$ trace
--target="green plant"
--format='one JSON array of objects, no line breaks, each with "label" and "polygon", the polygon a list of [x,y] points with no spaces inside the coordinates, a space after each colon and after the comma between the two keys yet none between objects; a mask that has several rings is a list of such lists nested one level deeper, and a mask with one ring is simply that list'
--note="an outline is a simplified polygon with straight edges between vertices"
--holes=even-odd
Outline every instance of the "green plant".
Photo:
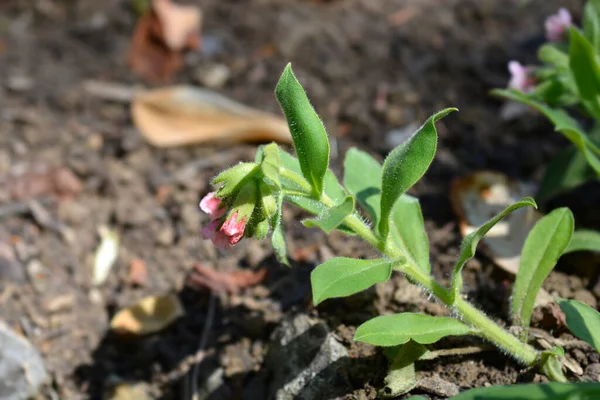
[{"label": "green plant", "polygon": [[[317,227],[328,233],[336,229],[365,240],[381,253],[381,258],[369,260],[334,258],[316,267],[311,276],[314,304],[318,304],[327,299],[351,295],[390,278],[393,271],[398,271],[451,309],[454,317],[441,317],[412,313],[376,317],[360,326],[354,340],[394,349],[391,377],[409,380],[397,386],[395,395],[410,390],[414,372],[413,362],[426,354],[426,346],[448,335],[475,335],[487,340],[524,365],[537,366],[553,381],[567,382],[561,368],[561,350],[539,351],[527,343],[527,332],[535,298],[543,281],[572,240],[574,221],[569,209],[558,209],[541,219],[527,238],[511,304],[512,318],[521,331],[517,337],[500,326],[470,303],[464,296],[461,272],[466,261],[474,256],[477,244],[488,231],[506,215],[519,207],[536,206],[532,198],[525,198],[509,207],[465,238],[452,277],[451,287],[446,287],[435,280],[430,271],[429,245],[418,200],[406,193],[426,172],[435,155],[437,142],[436,121],[456,110],[449,108],[434,114],[405,142],[390,152],[382,165],[366,153],[356,149],[349,150],[346,155],[343,186],[329,168],[329,143],[323,124],[309,102],[304,91],[288,65],[282,74],[275,93],[290,126],[297,158],[282,150],[275,143],[260,147],[254,162],[239,164],[219,174],[212,183],[222,185],[216,192],[205,196],[200,207],[211,216],[212,221],[203,231],[203,236],[222,248],[237,243],[243,236],[264,238],[270,233],[273,247],[279,260],[288,264],[281,215],[284,200],[316,216],[301,222],[308,227]],[[357,208],[357,203],[369,217],[369,223]]]},{"label": "green plant", "polygon": [[562,135],[570,142],[571,146],[561,151],[550,163],[542,180],[536,199],[541,201],[600,176],[600,73],[600,0],[591,0],[585,6],[583,20],[583,31],[573,25],[569,14],[564,8],[556,15],[549,18],[546,23],[548,42],[539,47],[538,56],[543,65],[536,67],[525,67],[514,61],[509,62],[509,69],[512,75],[508,90],[494,90],[493,94],[530,106],[545,115]]}]

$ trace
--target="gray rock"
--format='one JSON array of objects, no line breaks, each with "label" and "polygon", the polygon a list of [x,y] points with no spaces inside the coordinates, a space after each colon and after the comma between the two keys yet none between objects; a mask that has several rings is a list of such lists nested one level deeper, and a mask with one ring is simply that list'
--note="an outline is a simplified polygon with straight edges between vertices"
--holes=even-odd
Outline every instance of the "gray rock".
[{"label": "gray rock", "polygon": [[349,385],[343,375],[343,370],[348,367],[348,353],[345,347],[335,340],[326,324],[312,319],[304,314],[299,314],[283,320],[281,324],[272,335],[269,353],[266,360],[267,366],[271,374],[268,398],[280,400],[303,399],[325,399],[336,398],[350,391]]},{"label": "gray rock", "polygon": [[47,374],[42,359],[36,349],[24,338],[17,334],[7,326],[4,322],[0,321],[0,399],[7,400],[17,400],[26,399],[32,396],[37,392],[38,388],[47,378]]}]

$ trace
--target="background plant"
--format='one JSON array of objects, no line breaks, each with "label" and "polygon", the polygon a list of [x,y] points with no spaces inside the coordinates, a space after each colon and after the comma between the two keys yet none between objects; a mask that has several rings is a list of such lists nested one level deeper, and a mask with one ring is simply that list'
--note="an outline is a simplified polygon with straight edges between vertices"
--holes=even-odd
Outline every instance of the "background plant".
[{"label": "background plant", "polygon": [[[272,144],[259,148],[254,162],[239,164],[219,174],[212,183],[222,184],[216,194],[207,196],[218,201],[206,212],[222,215],[211,222],[204,236],[219,241],[211,232],[233,238],[229,231],[233,223],[247,237],[265,238],[270,232],[272,244],[280,261],[287,264],[286,249],[281,215],[283,202],[288,202],[316,215],[301,222],[308,227],[317,227],[328,233],[336,229],[349,235],[358,236],[380,251],[382,258],[367,260],[340,257],[331,259],[316,267],[311,276],[314,305],[327,299],[351,295],[390,278],[393,271],[403,273],[407,279],[438,299],[452,310],[454,317],[438,317],[417,313],[405,313],[377,317],[361,325],[356,331],[355,340],[392,348],[392,363],[387,382],[394,395],[409,391],[415,384],[414,361],[424,356],[427,346],[449,335],[475,335],[489,341],[524,365],[537,366],[552,380],[567,382],[562,370],[563,349],[557,348],[547,351],[539,351],[527,343],[529,323],[535,299],[543,281],[571,242],[574,225],[573,215],[567,208],[557,209],[540,220],[527,238],[511,304],[511,317],[520,330],[518,337],[501,327],[465,299],[461,271],[467,260],[474,256],[477,244],[486,233],[507,214],[518,208],[536,205],[532,198],[525,198],[507,208],[464,239],[460,254],[452,274],[451,287],[444,287],[430,274],[429,245],[418,200],[406,193],[426,172],[435,155],[437,143],[436,121],[457,109],[449,108],[432,115],[410,138],[390,152],[382,165],[366,153],[356,149],[347,151],[342,185],[329,168],[329,144],[324,126],[309,102],[304,91],[288,64],[281,77],[275,92],[290,126],[297,158]],[[370,219],[364,218],[357,204]],[[240,239],[228,241],[234,245]]]}]

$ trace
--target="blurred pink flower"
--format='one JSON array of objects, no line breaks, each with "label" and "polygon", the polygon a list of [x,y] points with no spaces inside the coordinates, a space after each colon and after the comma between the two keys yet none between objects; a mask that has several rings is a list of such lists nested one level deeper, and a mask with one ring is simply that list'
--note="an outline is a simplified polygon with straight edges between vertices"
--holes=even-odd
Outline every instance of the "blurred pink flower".
[{"label": "blurred pink flower", "polygon": [[211,220],[217,219],[223,216],[226,210],[226,209],[221,207],[221,199],[215,197],[215,192],[210,192],[202,199],[199,205],[201,210],[210,216]]},{"label": "blurred pink flower", "polygon": [[552,15],[548,17],[545,21],[545,25],[546,37],[549,41],[555,42],[559,42],[565,39],[565,33],[568,28],[572,25],[572,18],[568,10],[564,8],[560,8],[557,14]]},{"label": "blurred pink flower", "polygon": [[202,229],[201,234],[202,238],[206,240],[211,240],[215,246],[220,249],[226,249],[229,245],[229,237],[225,233],[218,229],[220,222],[217,220],[213,220],[215,221],[210,222],[207,226]]},{"label": "blurred pink flower", "polygon": [[531,76],[531,72],[530,68],[524,66],[517,61],[510,61],[508,64],[508,69],[511,75],[511,77],[508,86],[510,88],[519,90],[523,92],[528,92],[532,91],[535,86],[535,78]]}]

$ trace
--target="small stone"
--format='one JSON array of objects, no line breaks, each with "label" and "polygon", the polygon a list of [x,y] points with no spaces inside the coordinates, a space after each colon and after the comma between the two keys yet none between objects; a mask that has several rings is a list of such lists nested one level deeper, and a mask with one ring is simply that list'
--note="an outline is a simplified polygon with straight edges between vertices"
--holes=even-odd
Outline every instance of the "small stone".
[{"label": "small stone", "polygon": [[385,112],[386,124],[393,126],[402,126],[405,122],[405,114],[403,108],[399,106],[391,105],[386,108]]},{"label": "small stone", "polygon": [[2,321],[0,323],[0,398],[6,400],[20,400],[29,398],[37,393],[38,388],[47,378],[47,373],[42,359],[37,351],[26,339],[19,335],[11,329]]},{"label": "small stone", "polygon": [[37,259],[33,259],[27,264],[26,269],[29,279],[37,292],[42,293],[46,292],[47,286],[49,281],[49,277],[47,268]]},{"label": "small stone", "polygon": [[34,82],[32,78],[28,76],[19,74],[16,74],[8,77],[6,85],[8,89],[14,92],[27,92],[33,88]]},{"label": "small stone", "polygon": [[211,89],[218,89],[222,88],[230,77],[231,73],[230,69],[226,65],[222,64],[211,64],[213,65],[202,66],[197,69],[195,73],[195,78],[204,86]]},{"label": "small stone", "polygon": [[587,290],[583,289],[580,289],[575,292],[573,298],[574,296],[574,299],[590,306],[596,309],[597,303],[595,296],[592,293]]},{"label": "small stone", "polygon": [[455,384],[445,380],[439,377],[431,376],[432,377],[423,378],[419,379],[418,383],[416,387],[417,388],[428,393],[446,398],[449,398],[458,395],[459,391],[459,387]]},{"label": "small stone", "polygon": [[92,288],[89,293],[88,297],[91,303],[96,304],[102,304],[104,301],[102,293],[96,288]]},{"label": "small stone", "polygon": [[161,227],[156,237],[156,240],[159,245],[161,245],[165,247],[172,245],[175,239],[175,232],[172,226],[170,225],[166,225]]},{"label": "small stone", "polygon": [[299,314],[284,319],[271,337],[270,351],[267,356],[266,364],[272,375],[269,398],[274,398],[278,400],[333,398],[343,395],[352,389],[344,376],[344,368],[348,368],[348,353],[345,347],[336,340],[326,324],[312,319],[307,314]]}]

